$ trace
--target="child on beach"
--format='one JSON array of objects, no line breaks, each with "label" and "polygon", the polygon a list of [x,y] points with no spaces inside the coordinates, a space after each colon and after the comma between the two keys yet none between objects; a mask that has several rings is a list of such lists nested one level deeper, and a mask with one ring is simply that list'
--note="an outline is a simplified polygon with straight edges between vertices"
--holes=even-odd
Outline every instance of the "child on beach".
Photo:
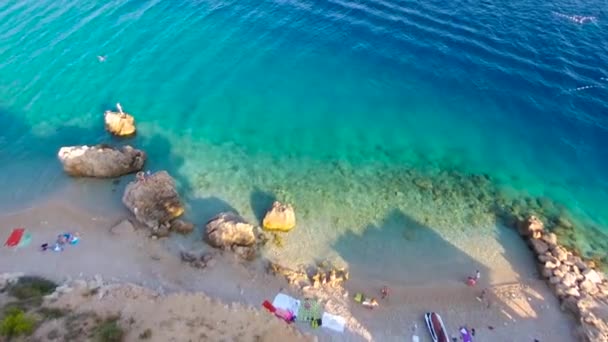
[{"label": "child on beach", "polygon": [[481,271],[477,270],[475,276],[469,276],[467,279],[467,285],[470,286],[475,286],[478,281],[480,278],[480,272]]}]

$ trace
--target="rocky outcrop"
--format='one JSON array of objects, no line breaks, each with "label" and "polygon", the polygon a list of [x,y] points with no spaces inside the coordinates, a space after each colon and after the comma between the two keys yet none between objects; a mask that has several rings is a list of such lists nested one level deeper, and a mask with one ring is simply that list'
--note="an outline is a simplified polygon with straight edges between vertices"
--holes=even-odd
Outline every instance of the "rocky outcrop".
[{"label": "rocky outcrop", "polygon": [[540,272],[553,289],[556,296],[560,299],[562,309],[570,312],[575,315],[580,324],[579,332],[582,341],[608,341],[608,290],[608,282],[599,270],[593,268],[596,266],[581,259],[559,243],[555,234],[545,231],[542,222],[536,216],[532,216],[518,224],[518,228],[521,235],[527,238],[530,245],[540,263]]},{"label": "rocky outcrop", "polygon": [[58,157],[63,166],[65,172],[72,176],[79,177],[87,177],[110,178],[117,177],[142,170],[146,159],[146,155],[143,151],[127,146],[116,148],[106,145],[88,146],[84,146],[78,146],[62,147],[58,153]]},{"label": "rocky outcrop", "polygon": [[311,273],[310,274],[304,269],[300,269],[296,270],[285,267],[275,263],[270,262],[268,265],[267,271],[272,274],[281,276],[285,278],[289,284],[302,289],[311,288],[325,288],[342,289],[344,282],[349,279],[349,272],[344,268],[337,268],[326,262],[321,263],[315,267],[310,268]]},{"label": "rocky outcrop", "polygon": [[231,250],[244,259],[250,260],[255,257],[257,241],[256,234],[254,226],[247,222],[237,214],[229,212],[224,212],[211,219],[206,225],[206,240],[211,246],[226,250]]},{"label": "rocky outcrop", "polygon": [[544,225],[542,221],[536,216],[532,215],[525,220],[519,222],[518,226],[519,232],[522,236],[531,238],[536,239],[540,238],[544,229]]},{"label": "rocky outcrop", "polygon": [[263,220],[263,229],[271,231],[279,231],[286,232],[290,230],[295,227],[296,223],[295,212],[293,208],[290,204],[285,204],[275,201],[270,210],[266,214]]},{"label": "rocky outcrop", "polygon": [[134,135],[136,132],[135,122],[133,116],[126,113],[120,111],[118,112],[106,111],[104,114],[105,127],[107,131],[116,136],[123,137],[128,137]]},{"label": "rocky outcrop", "polygon": [[136,180],[129,183],[126,187],[122,200],[124,204],[134,215],[136,220],[145,226],[151,228],[155,233],[164,230],[169,230],[173,220],[182,215],[184,211],[183,205],[177,192],[175,182],[171,176],[165,171],[160,171],[155,173],[146,175],[139,173]]}]

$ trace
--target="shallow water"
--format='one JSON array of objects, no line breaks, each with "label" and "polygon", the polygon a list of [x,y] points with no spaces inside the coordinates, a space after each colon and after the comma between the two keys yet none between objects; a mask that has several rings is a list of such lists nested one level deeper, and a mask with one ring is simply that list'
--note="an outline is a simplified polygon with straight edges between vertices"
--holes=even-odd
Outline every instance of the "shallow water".
[{"label": "shallow water", "polygon": [[[112,1],[104,2],[10,1],[0,4],[0,158],[3,207],[18,207],[63,187],[69,180],[63,176],[54,155],[60,145],[111,141],[102,128],[101,114],[118,102],[138,119],[139,134],[131,143],[149,152],[151,169],[168,169],[177,178],[191,206],[190,217],[200,222],[222,209],[233,208],[253,220],[276,198],[294,202],[300,221],[299,231],[286,244],[296,246],[304,238],[317,254],[329,253],[346,232],[360,233],[398,215],[397,225],[407,227],[409,221],[440,230],[492,227],[496,198],[507,198],[508,206],[529,206],[531,200],[543,208],[571,217],[581,235],[576,241],[587,254],[604,254],[608,227],[607,188],[608,104],[606,100],[608,45],[601,2],[569,3],[556,1],[551,3],[476,1],[453,2],[388,0],[274,1]],[[554,13],[598,16],[594,23],[579,24]],[[576,91],[570,89],[589,85],[598,87]],[[107,56],[105,62],[98,62],[97,55]],[[478,179],[468,175],[487,175]]]}]

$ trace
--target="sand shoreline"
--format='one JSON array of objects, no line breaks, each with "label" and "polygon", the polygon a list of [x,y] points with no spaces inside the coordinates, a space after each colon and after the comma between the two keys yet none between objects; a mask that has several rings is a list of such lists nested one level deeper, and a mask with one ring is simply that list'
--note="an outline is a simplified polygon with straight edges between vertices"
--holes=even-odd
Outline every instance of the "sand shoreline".
[{"label": "sand shoreline", "polygon": [[[478,340],[509,341],[515,339],[525,341],[574,341],[575,322],[559,309],[559,304],[545,283],[538,278],[531,253],[516,233],[498,229],[497,235],[481,237],[481,242],[461,241],[452,246],[442,239],[422,239],[408,246],[410,262],[390,254],[396,252],[389,248],[382,255],[375,248],[378,236],[361,237],[358,243],[375,253],[372,259],[362,250],[364,262],[357,264],[358,259],[349,259],[350,279],[345,285],[345,293],[304,292],[289,287],[284,280],[264,273],[263,260],[244,263],[227,254],[218,254],[215,265],[202,271],[193,268],[179,260],[178,253],[180,249],[205,251],[210,249],[198,238],[173,237],[168,239],[151,240],[142,231],[112,234],[109,229],[128,216],[124,210],[118,211],[101,203],[97,210],[67,202],[65,196],[51,199],[32,208],[0,216],[0,225],[7,227],[23,226],[33,234],[32,244],[19,250],[0,248],[0,269],[4,272],[21,272],[45,276],[58,281],[67,279],[90,278],[98,274],[113,282],[137,284],[161,293],[203,292],[226,303],[235,302],[258,307],[265,298],[271,300],[281,289],[296,297],[308,295],[321,299],[328,311],[348,318],[348,330],[343,334],[297,325],[301,330],[317,336],[321,340],[397,340],[410,336],[410,328],[416,321],[421,341],[427,341],[428,337],[421,319],[423,313],[431,310],[441,313],[451,333],[464,324],[477,328]],[[39,244],[64,231],[80,231],[82,243],[60,253],[41,253],[36,249]],[[361,291],[375,296],[384,284],[392,289],[389,299],[381,302],[381,307],[372,311],[361,307],[352,301],[351,294]],[[473,289],[463,285],[463,277],[480,267],[483,275],[479,287]],[[489,288],[490,308],[476,299],[483,286]],[[385,269],[377,270],[383,259],[392,257],[398,265],[387,262]],[[281,258],[281,250],[270,251],[264,258]],[[432,249],[412,247],[440,243]],[[465,254],[459,250],[458,244],[468,246]],[[416,258],[427,258],[427,265]],[[428,256],[433,254],[439,255],[432,260]],[[403,275],[391,275],[400,270]],[[353,250],[360,248],[355,242]]]}]

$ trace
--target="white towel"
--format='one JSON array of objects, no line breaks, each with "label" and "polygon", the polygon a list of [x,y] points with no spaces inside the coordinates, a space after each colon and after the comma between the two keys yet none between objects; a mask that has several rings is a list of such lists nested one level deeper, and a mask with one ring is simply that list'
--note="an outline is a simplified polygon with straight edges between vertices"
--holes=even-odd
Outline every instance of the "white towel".
[{"label": "white towel", "polygon": [[339,332],[344,332],[344,330],[346,322],[345,318],[325,312],[322,317],[322,327],[330,329]]},{"label": "white towel", "polygon": [[297,315],[299,310],[300,301],[294,298],[289,296],[282,293],[278,293],[274,299],[272,305],[276,308],[278,308],[292,312],[295,315]]}]

